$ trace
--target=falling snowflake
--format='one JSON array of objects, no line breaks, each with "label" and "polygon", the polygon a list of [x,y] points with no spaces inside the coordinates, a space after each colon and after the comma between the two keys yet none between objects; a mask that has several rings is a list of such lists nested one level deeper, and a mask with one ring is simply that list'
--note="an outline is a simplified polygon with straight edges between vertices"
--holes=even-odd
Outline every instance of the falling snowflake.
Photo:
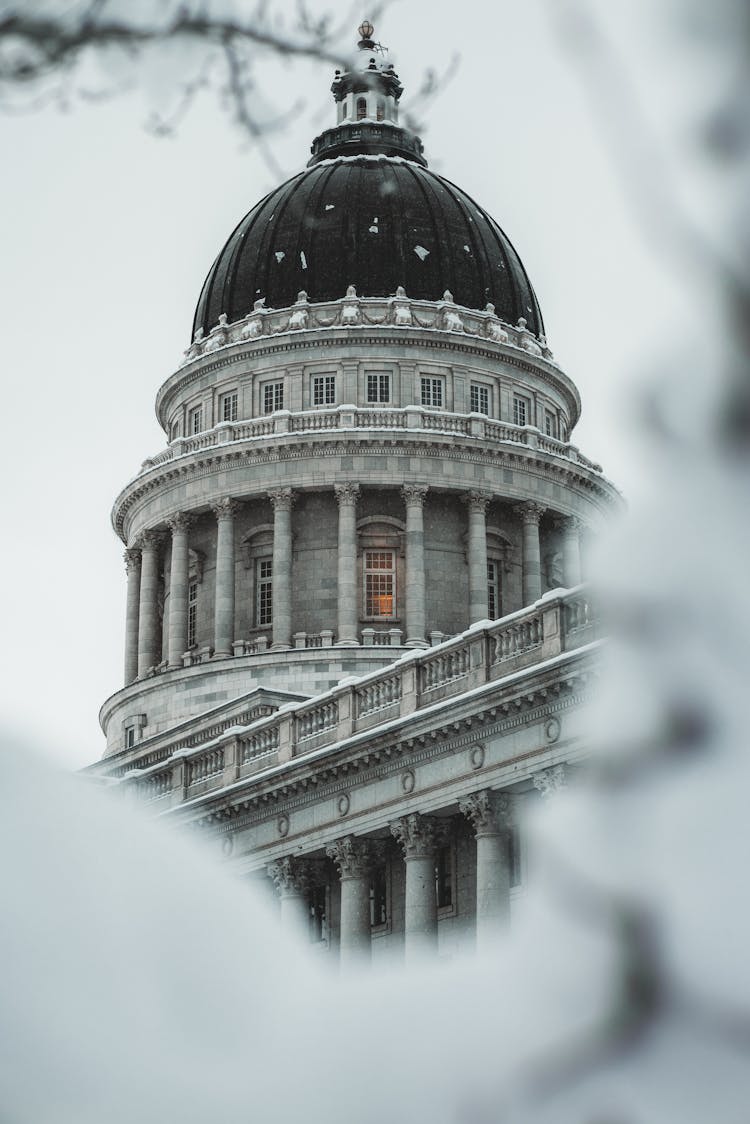
[{"label": "falling snowflake", "polygon": [[285,252],[281,251],[279,251],[274,254],[278,263],[281,263],[285,257]]},{"label": "falling snowflake", "polygon": [[335,205],[331,204],[328,204],[325,206],[325,210],[328,211],[335,209]]},{"label": "falling snowflake", "polygon": [[308,266],[306,256],[303,250],[300,254],[300,259],[303,270],[307,270]]},{"label": "falling snowflake", "polygon": [[470,246],[465,244],[463,248],[468,253],[471,253]]},{"label": "falling snowflake", "polygon": [[414,247],[414,251],[419,257],[423,262],[426,259],[430,252],[430,251],[420,245]]}]

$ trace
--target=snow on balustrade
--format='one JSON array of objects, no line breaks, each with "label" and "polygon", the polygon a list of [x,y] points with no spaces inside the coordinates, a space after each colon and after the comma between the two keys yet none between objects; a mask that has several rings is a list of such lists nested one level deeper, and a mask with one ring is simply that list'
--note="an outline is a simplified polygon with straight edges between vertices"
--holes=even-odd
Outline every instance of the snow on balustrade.
[{"label": "snow on balustrade", "polygon": [[538,611],[531,616],[514,621],[495,634],[494,641],[495,649],[493,663],[498,664],[540,646],[544,640],[542,613]]},{"label": "snow on balustrade", "polygon": [[273,753],[279,749],[279,726],[277,722],[262,729],[250,735],[241,738],[241,764],[245,765],[256,759]]},{"label": "snow on balustrade", "polygon": [[468,676],[469,666],[469,646],[465,644],[460,647],[436,655],[424,661],[419,668],[419,687],[420,693],[427,693],[449,683]]},{"label": "snow on balustrade", "polygon": [[363,408],[357,410],[355,417],[355,424],[357,428],[404,428],[406,424],[406,415],[403,409],[380,410],[376,409]]},{"label": "snow on balustrade", "polygon": [[377,679],[356,690],[356,705],[357,717],[362,717],[390,706],[394,703],[400,701],[402,696],[402,682],[400,674],[394,674],[382,679]]},{"label": "snow on balustrade", "polygon": [[334,701],[327,701],[298,715],[297,720],[298,741],[300,742],[310,739],[323,732],[335,728],[338,722],[338,703]]},{"label": "snow on balustrade", "polygon": [[170,794],[172,789],[172,772],[170,768],[151,775],[143,779],[138,782],[138,793],[141,799],[147,802],[151,802],[162,799]]},{"label": "snow on balustrade", "polygon": [[224,748],[216,747],[187,761],[188,776],[187,781],[189,787],[197,784],[221,773],[224,768]]},{"label": "snow on balustrade", "polygon": [[489,440],[502,441],[500,442],[509,441],[518,443],[527,444],[527,434],[525,428],[493,420],[487,418],[485,422],[485,438]]},{"label": "snow on balustrade", "polygon": [[565,601],[565,629],[567,634],[573,634],[585,629],[594,622],[594,617],[591,611],[588,599],[582,595]]},{"label": "snow on balustrade", "polygon": [[470,423],[469,418],[453,414],[441,413],[430,413],[424,410],[422,420],[422,427],[427,430],[440,430],[454,433],[467,434],[470,432]]},{"label": "snow on balustrade", "polygon": [[297,414],[293,414],[290,420],[290,430],[296,432],[303,432],[311,430],[334,429],[339,426],[339,416],[337,410],[328,411],[321,410]]}]

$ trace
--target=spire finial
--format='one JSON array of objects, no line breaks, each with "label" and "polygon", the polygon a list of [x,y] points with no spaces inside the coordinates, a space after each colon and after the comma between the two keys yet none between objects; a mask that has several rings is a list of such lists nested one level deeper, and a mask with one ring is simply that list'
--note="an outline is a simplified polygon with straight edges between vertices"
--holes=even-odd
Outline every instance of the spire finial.
[{"label": "spire finial", "polygon": [[360,36],[359,48],[363,50],[371,50],[375,48],[375,44],[373,37],[375,29],[373,25],[369,20],[365,19],[359,27],[358,32]]}]

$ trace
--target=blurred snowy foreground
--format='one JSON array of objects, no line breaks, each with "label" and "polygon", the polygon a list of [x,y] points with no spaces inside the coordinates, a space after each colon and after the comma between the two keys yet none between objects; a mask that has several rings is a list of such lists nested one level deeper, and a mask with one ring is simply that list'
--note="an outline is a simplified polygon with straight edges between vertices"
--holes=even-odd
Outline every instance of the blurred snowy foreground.
[{"label": "blurred snowy foreground", "polygon": [[126,805],[121,797],[54,770],[22,746],[6,747],[0,821],[3,889],[0,1119],[9,1124],[236,1121],[344,1124],[428,1121],[432,1124],[691,1124],[739,1124],[750,1119],[750,910],[747,898],[749,762],[746,729],[748,600],[744,586],[750,547],[743,483],[695,451],[672,489],[662,465],[661,504],[621,525],[599,562],[613,635],[598,714],[592,716],[592,762],[579,782],[543,806],[529,825],[534,877],[506,941],[490,959],[431,964],[416,972],[338,979],[283,937],[264,903],[199,846]]}]

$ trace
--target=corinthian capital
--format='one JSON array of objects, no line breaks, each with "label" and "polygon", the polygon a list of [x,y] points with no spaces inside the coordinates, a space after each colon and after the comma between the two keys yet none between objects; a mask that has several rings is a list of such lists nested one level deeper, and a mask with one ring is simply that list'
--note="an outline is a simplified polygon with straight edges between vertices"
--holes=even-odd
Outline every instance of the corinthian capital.
[{"label": "corinthian capital", "polygon": [[146,551],[158,552],[162,546],[164,539],[163,533],[155,530],[145,530],[139,535],[135,543],[136,548],[141,550],[142,553]]},{"label": "corinthian capital", "polygon": [[130,573],[140,569],[142,560],[140,547],[133,547],[125,550],[124,557],[126,572],[129,576]]},{"label": "corinthian capital", "polygon": [[284,511],[289,512],[294,502],[294,496],[291,488],[280,488],[269,491],[268,495],[275,511]]},{"label": "corinthian capital", "polygon": [[275,861],[269,864],[266,869],[269,876],[273,881],[279,896],[302,895],[307,893],[313,880],[313,867],[309,860],[291,857],[287,857]]},{"label": "corinthian capital", "polygon": [[402,494],[407,506],[423,506],[428,490],[428,486],[423,484],[409,484],[402,487]]},{"label": "corinthian capital", "polygon": [[566,770],[563,763],[534,773],[532,779],[534,786],[540,793],[544,800],[553,797],[567,786]]},{"label": "corinthian capital", "polygon": [[476,491],[471,491],[464,498],[468,508],[472,512],[481,514],[485,514],[489,503],[492,497],[488,494]]},{"label": "corinthian capital", "polygon": [[228,497],[223,497],[212,505],[212,510],[218,521],[225,519],[233,519],[239,511],[241,506],[238,502]]},{"label": "corinthian capital", "polygon": [[522,520],[524,524],[538,526],[541,518],[546,509],[541,505],[531,501],[521,504],[520,506],[520,512]]},{"label": "corinthian capital", "polygon": [[444,821],[417,813],[413,813],[400,818],[390,825],[391,832],[402,848],[405,859],[428,857],[432,855],[437,847],[444,842],[447,832],[447,826]]},{"label": "corinthian capital", "polygon": [[355,506],[360,493],[360,484],[347,482],[348,483],[338,484],[334,486],[335,493],[339,506]]},{"label": "corinthian capital", "polygon": [[459,805],[460,812],[469,819],[477,835],[494,835],[502,833],[510,828],[512,820],[512,799],[508,794],[485,789],[461,799]]},{"label": "corinthian capital", "polygon": [[329,858],[333,860],[338,869],[342,880],[353,878],[357,879],[365,877],[374,865],[383,858],[385,847],[381,841],[358,838],[351,834],[326,846],[326,852]]},{"label": "corinthian capital", "polygon": [[171,530],[173,535],[177,533],[186,532],[191,524],[193,518],[189,514],[182,512],[175,513],[166,520],[167,525]]}]

